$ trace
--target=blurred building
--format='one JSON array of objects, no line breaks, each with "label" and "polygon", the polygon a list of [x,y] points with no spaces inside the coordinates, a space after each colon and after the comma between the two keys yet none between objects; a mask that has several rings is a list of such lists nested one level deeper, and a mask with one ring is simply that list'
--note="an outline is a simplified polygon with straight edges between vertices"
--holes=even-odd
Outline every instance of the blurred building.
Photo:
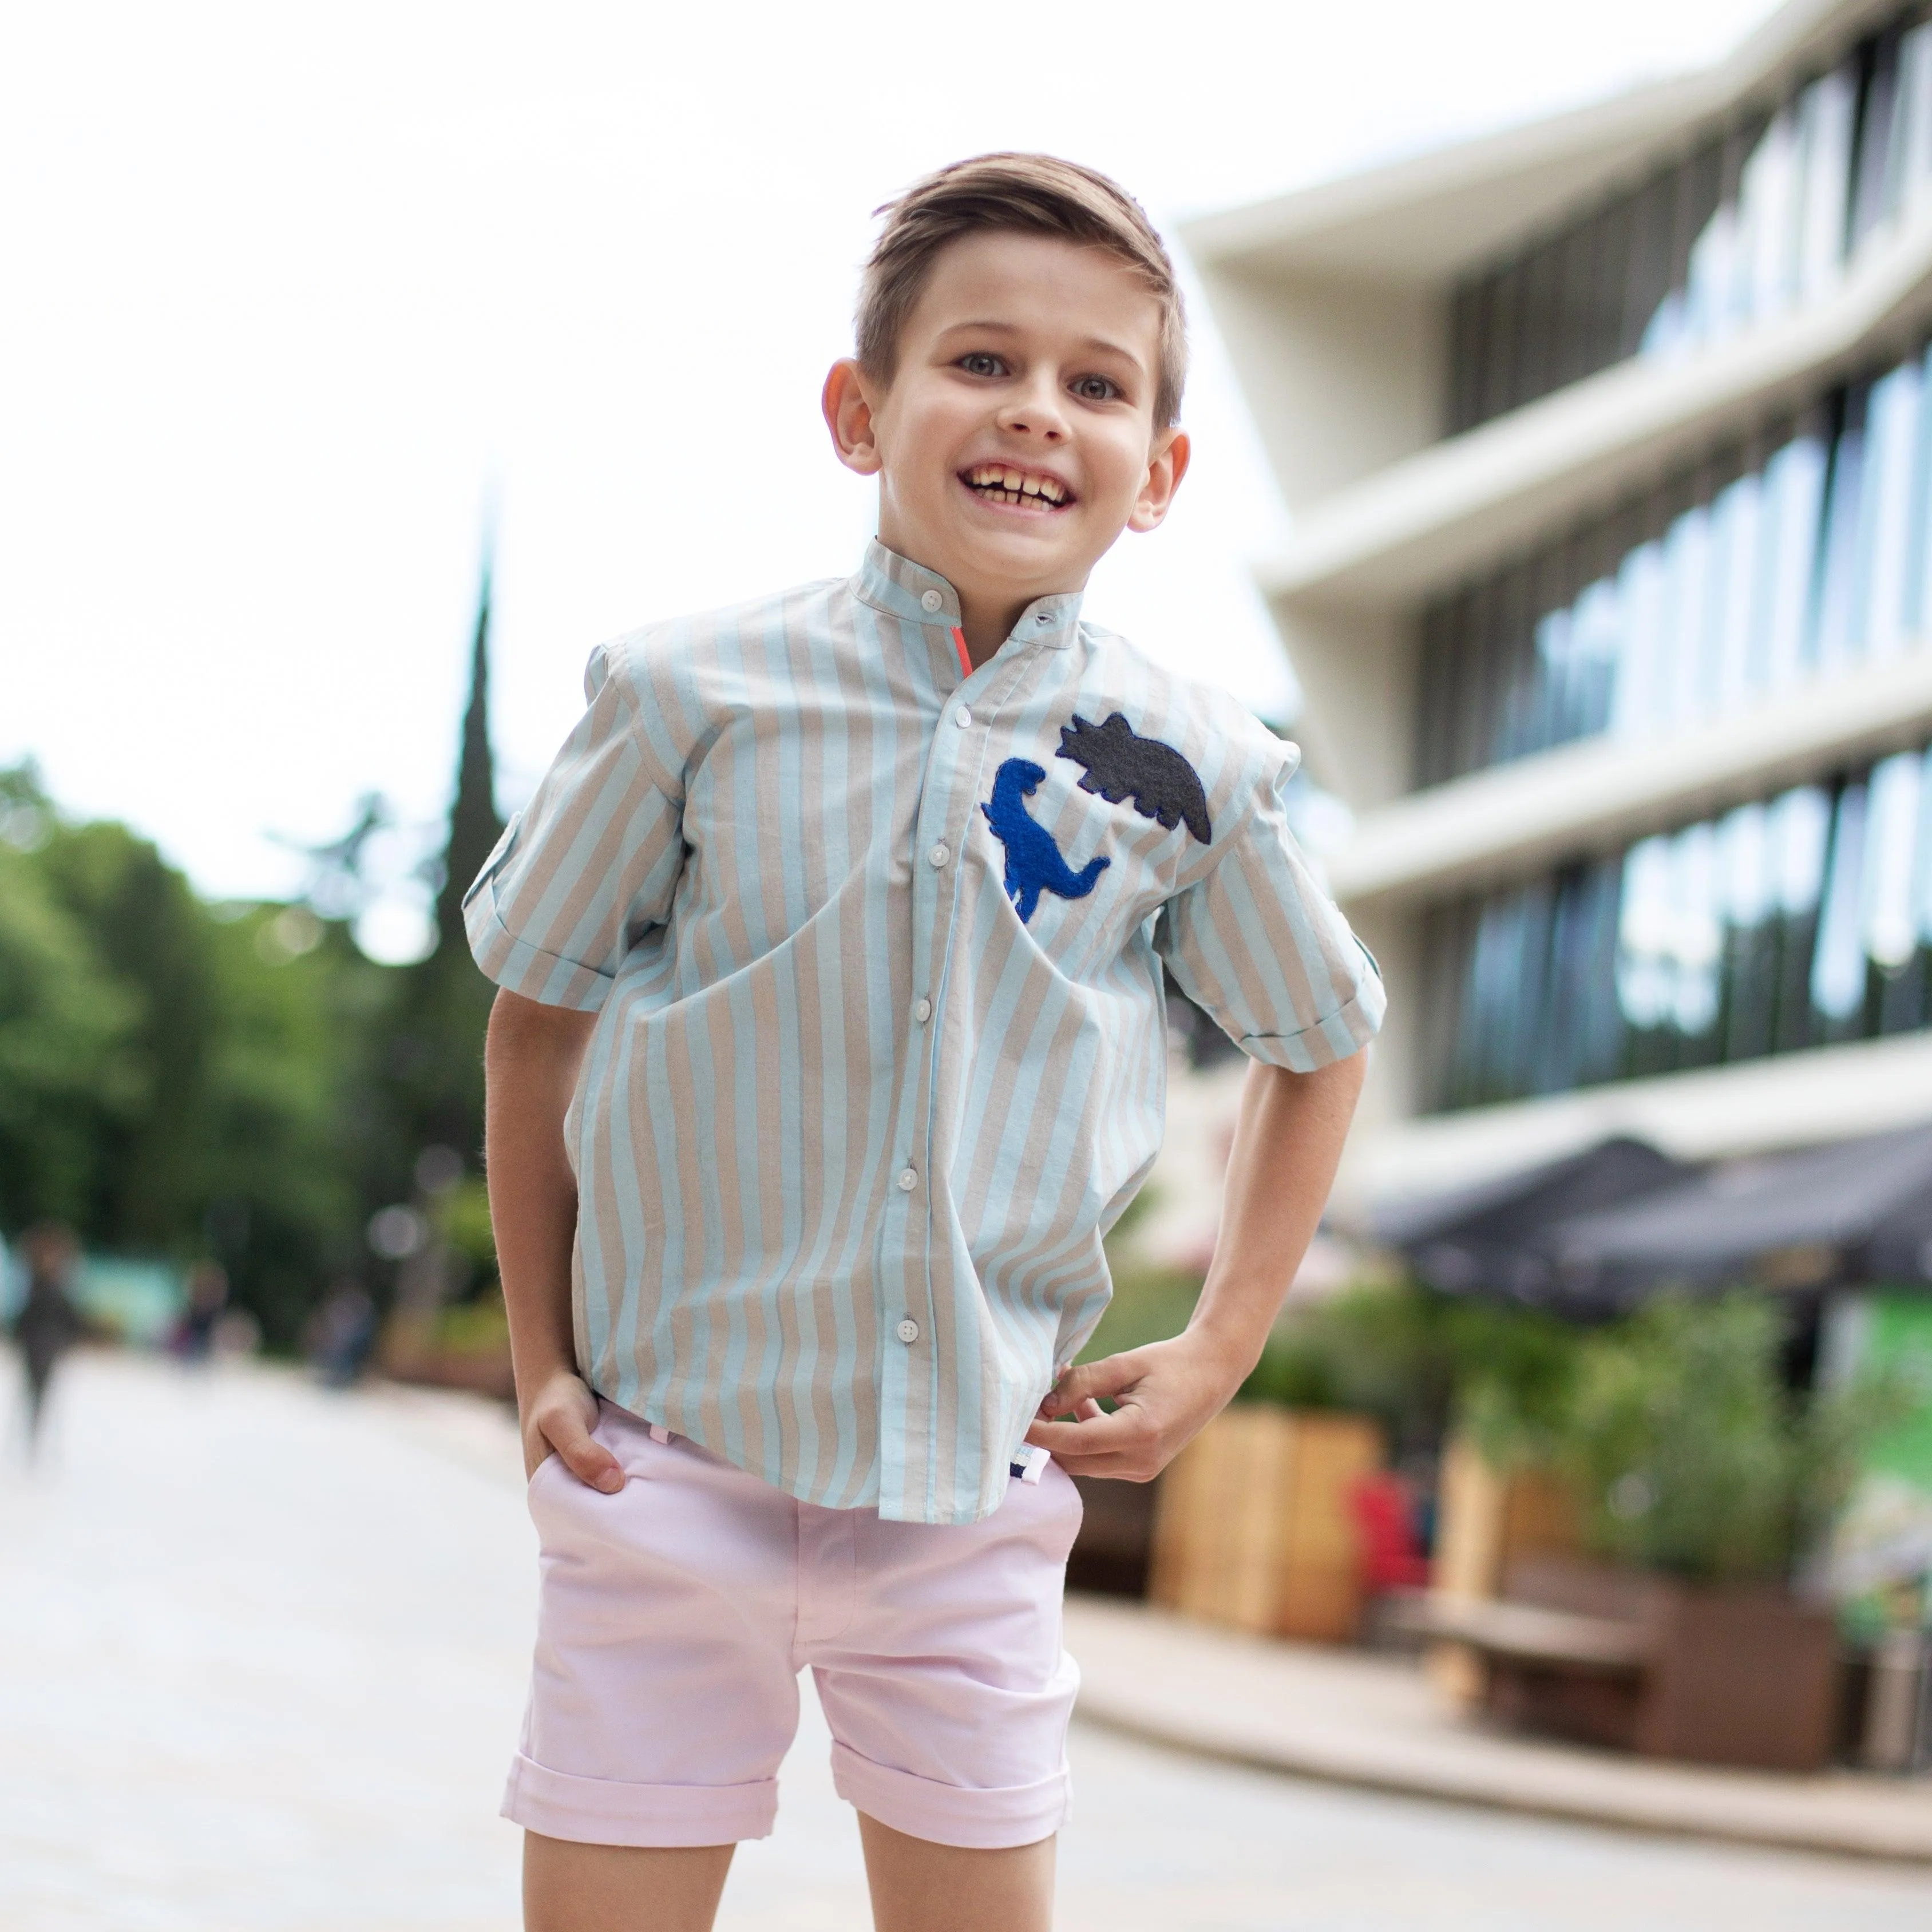
[{"label": "blurred building", "polygon": [[1343,1194],[1381,1202],[1546,1160],[1619,1132],[1691,1158],[1828,1139],[1932,1118],[1932,42],[1917,8],[1792,0],[1720,67],[1532,125],[1195,224],[1186,232],[1294,517],[1262,581],[1306,697],[1300,737],[1314,776],[1353,808],[1354,832],[1328,861],[1335,891],[1384,965],[1394,999]]}]

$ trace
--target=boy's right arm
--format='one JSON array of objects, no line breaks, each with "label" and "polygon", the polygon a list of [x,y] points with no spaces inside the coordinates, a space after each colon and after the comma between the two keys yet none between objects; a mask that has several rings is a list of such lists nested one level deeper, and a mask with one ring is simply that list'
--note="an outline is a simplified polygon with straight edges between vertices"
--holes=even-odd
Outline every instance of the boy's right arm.
[{"label": "boy's right arm", "polygon": [[563,1124],[596,1016],[536,1002],[500,989],[492,1006],[486,1046],[486,1167],[493,1225],[509,1329],[527,1475],[553,1450],[580,1480],[608,1493],[622,1487],[624,1476],[615,1458],[591,1438],[597,1400],[576,1370],[572,1315],[572,1259],[578,1216],[577,1185],[566,1154]]}]

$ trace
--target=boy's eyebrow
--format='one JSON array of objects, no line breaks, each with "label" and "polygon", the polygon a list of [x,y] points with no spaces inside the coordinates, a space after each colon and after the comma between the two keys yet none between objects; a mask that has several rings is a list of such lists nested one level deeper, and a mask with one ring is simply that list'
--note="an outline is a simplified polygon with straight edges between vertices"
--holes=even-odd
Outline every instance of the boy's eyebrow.
[{"label": "boy's eyebrow", "polygon": [[[938,332],[940,338],[960,331],[992,332],[1012,334],[1024,332],[1023,325],[993,318],[962,320],[946,325]],[[1082,350],[1114,354],[1142,366],[1143,359],[1138,352],[1106,338],[1089,336],[1078,346]]]}]

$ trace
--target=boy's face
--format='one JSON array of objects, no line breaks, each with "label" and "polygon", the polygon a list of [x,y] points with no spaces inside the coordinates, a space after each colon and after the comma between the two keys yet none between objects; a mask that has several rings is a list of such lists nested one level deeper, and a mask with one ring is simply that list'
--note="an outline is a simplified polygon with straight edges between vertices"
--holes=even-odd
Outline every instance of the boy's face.
[{"label": "boy's face", "polygon": [[842,461],[880,479],[879,538],[889,547],[947,578],[965,603],[1021,608],[1040,595],[1078,589],[1124,529],[1151,530],[1162,520],[1187,462],[1186,436],[1154,422],[1161,312],[1158,302],[1126,267],[1102,250],[1038,236],[993,232],[959,240],[940,254],[900,338],[897,371],[887,386],[848,361],[835,366],[826,386],[825,409]]}]

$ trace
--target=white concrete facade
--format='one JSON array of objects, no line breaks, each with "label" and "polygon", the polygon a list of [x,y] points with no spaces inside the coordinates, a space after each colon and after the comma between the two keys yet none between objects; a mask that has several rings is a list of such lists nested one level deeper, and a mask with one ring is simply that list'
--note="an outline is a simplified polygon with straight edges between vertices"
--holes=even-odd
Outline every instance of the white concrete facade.
[{"label": "white concrete facade", "polygon": [[1793,0],[1719,65],[1582,111],[1192,224],[1185,232],[1294,517],[1290,540],[1257,572],[1305,694],[1300,738],[1312,776],[1352,806],[1356,830],[1328,864],[1336,893],[1384,966],[1391,1014],[1337,1198],[1345,1210],[1556,1156],[1613,1131],[1637,1131],[1684,1156],[1744,1152],[1932,1118],[1932,1032],[1860,1042],[1500,1105],[1427,1114],[1418,1056],[1421,914],[1432,903],[1638,838],[1932,737],[1932,650],[1870,663],[1656,742],[1601,734],[1418,788],[1414,746],[1420,614],[1430,600],[1616,503],[1622,494],[1923,340],[1932,322],[1932,194],[1920,194],[1857,247],[1829,289],[1692,353],[1625,359],[1457,434],[1447,435],[1450,295],[1457,282],[1683,152],[1713,128],[1774,105],[1901,10],[1894,0]]}]

